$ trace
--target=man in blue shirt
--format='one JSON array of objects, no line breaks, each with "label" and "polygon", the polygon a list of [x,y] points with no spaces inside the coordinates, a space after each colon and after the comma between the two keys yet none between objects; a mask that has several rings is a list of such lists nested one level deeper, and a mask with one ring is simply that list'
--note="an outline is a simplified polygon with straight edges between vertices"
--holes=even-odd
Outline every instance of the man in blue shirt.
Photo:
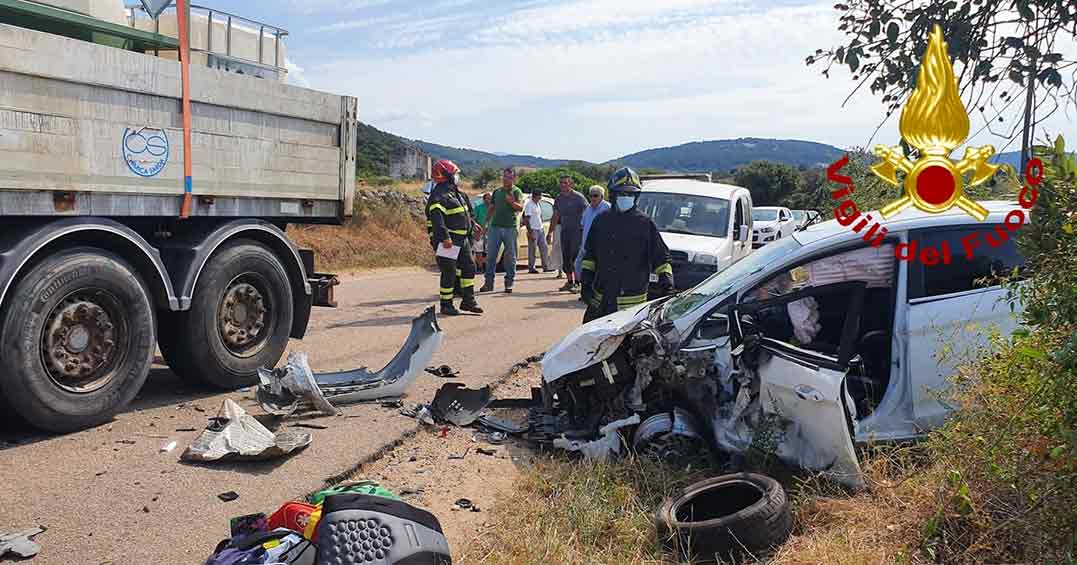
[{"label": "man in blue shirt", "polygon": [[581,280],[582,261],[586,248],[587,237],[591,226],[596,217],[608,211],[611,206],[604,198],[604,188],[599,185],[594,185],[589,188],[589,205],[584,211],[581,218],[583,230],[583,242],[575,262],[574,268],[577,280]]}]

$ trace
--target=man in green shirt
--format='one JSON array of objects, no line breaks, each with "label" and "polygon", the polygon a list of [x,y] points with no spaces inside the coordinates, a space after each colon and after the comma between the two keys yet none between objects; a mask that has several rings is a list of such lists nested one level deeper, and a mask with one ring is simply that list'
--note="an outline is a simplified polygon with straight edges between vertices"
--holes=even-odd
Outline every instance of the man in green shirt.
[{"label": "man in green shirt", "polygon": [[487,211],[491,206],[491,195],[488,191],[481,194],[481,201],[474,208],[474,214],[475,220],[480,228],[477,233],[473,245],[476,265],[485,273],[486,243],[486,223]]},{"label": "man in green shirt", "polygon": [[515,171],[510,166],[503,171],[502,186],[492,193],[492,209],[488,209],[486,214],[487,234],[487,256],[485,274],[485,283],[479,292],[489,292],[493,290],[497,258],[503,245],[504,249],[503,261],[505,272],[505,292],[511,294],[516,272],[516,266],[518,215],[523,209],[524,197],[522,192],[515,184]]}]

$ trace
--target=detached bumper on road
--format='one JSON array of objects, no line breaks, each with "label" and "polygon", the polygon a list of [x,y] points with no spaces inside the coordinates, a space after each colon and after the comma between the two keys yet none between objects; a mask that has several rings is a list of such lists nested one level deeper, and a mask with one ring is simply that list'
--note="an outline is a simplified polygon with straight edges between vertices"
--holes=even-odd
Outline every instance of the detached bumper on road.
[{"label": "detached bumper on road", "polygon": [[325,413],[336,414],[335,405],[402,396],[429,364],[442,341],[443,333],[437,322],[435,308],[431,307],[413,320],[411,331],[403,347],[384,368],[372,374],[366,367],[348,371],[313,374],[305,353],[292,353],[284,367],[276,370],[260,369],[258,373],[260,382],[256,395],[262,407],[269,413],[280,416],[292,414],[302,405],[308,405]]}]

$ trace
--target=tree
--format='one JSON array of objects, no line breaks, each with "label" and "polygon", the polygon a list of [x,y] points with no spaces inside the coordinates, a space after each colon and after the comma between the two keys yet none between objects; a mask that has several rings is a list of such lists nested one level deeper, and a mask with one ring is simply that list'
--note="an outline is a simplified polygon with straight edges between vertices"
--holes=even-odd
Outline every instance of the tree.
[{"label": "tree", "polygon": [[491,182],[501,177],[498,171],[489,167],[487,167],[482,169],[478,175],[474,179],[472,184],[475,189],[485,189]]},{"label": "tree", "polygon": [[797,191],[799,184],[799,176],[794,168],[784,164],[767,161],[755,161],[738,169],[734,176],[735,184],[749,189],[752,195],[753,204],[760,206],[768,206],[777,205],[787,196]]},{"label": "tree", "polygon": [[[825,64],[821,74],[828,77],[833,64],[847,66],[857,84],[849,98],[867,83],[872,93],[881,94],[889,116],[901,107],[908,94],[915,86],[921,56],[925,51],[931,27],[935,24],[942,26],[950,57],[960,64],[959,87],[967,108],[978,113],[991,133],[1012,141],[1020,128],[1023,132],[1022,155],[1029,155],[1034,126],[1058,110],[1077,105],[1074,70],[1077,62],[1068,60],[1055,46],[1077,37],[1077,12],[1072,1],[1054,0],[972,0],[879,2],[875,0],[853,0],[834,5],[841,14],[838,29],[846,34],[849,42],[829,49],[818,49],[805,60],[808,65]],[[1024,109],[1024,118],[1005,129],[1003,113],[1018,101],[1017,109]]]},{"label": "tree", "polygon": [[567,173],[573,180],[575,190],[583,194],[589,186],[599,183],[575,171],[564,168],[557,169],[544,169],[527,173],[518,178],[516,184],[524,193],[529,194],[537,189],[550,196],[556,196],[559,192],[559,177]]},{"label": "tree", "polygon": [[585,177],[597,180],[603,184],[616,168],[613,164],[596,164],[584,161],[570,161],[563,167],[579,173]]}]

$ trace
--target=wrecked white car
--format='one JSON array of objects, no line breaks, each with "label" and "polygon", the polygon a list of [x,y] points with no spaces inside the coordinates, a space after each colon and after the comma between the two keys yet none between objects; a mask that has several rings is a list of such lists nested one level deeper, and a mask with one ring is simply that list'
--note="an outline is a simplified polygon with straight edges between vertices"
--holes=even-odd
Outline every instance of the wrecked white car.
[{"label": "wrecked white car", "polygon": [[[686,292],[599,319],[574,330],[543,357],[543,407],[532,411],[532,437],[567,444],[591,455],[609,442],[609,425],[637,416],[649,422],[647,434],[674,433],[679,418],[686,437],[697,433],[712,449],[741,453],[766,434],[770,450],[788,463],[826,472],[836,480],[854,488],[863,484],[854,444],[863,442],[911,439],[940,424],[950,409],[942,395],[959,354],[984,344],[992,327],[1009,333],[1017,323],[1006,289],[983,281],[993,275],[1010,273],[1024,263],[1011,237],[997,242],[1004,217],[1016,204],[984,203],[992,213],[982,224],[959,210],[932,216],[910,209],[888,220],[886,236],[873,240],[829,220],[766,246]],[[938,264],[925,265],[920,253],[927,248],[939,250]]]}]

